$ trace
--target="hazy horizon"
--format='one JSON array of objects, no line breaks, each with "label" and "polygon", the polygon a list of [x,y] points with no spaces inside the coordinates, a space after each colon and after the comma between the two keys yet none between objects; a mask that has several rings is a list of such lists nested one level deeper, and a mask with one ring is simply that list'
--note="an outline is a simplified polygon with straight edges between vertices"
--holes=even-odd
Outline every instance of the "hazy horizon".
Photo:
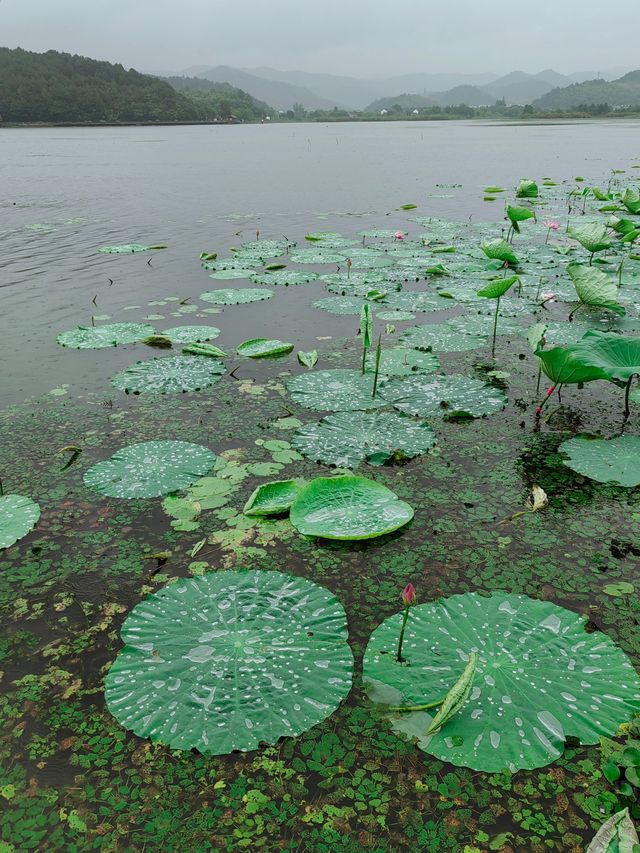
[{"label": "hazy horizon", "polygon": [[304,15],[291,0],[273,0],[267,6],[255,0],[223,0],[214,11],[204,0],[100,0],[93,0],[90,11],[85,0],[60,0],[55,6],[44,0],[0,0],[0,44],[40,52],[52,49],[120,63],[144,71],[179,71],[194,66],[227,65],[244,68],[267,66],[279,69],[352,76],[367,80],[418,73],[503,74],[516,69],[532,74],[550,68],[562,73],[639,67],[633,27],[620,28],[618,22],[637,11],[637,0],[618,0],[615,17],[604,15],[599,7],[586,8],[581,0],[565,0],[560,13],[557,0],[539,0],[534,13],[530,9],[514,7],[508,0],[486,0],[482,3],[464,0],[445,8],[427,9],[422,0],[401,0],[393,7],[354,0],[347,7],[335,0],[325,0],[321,14]]}]

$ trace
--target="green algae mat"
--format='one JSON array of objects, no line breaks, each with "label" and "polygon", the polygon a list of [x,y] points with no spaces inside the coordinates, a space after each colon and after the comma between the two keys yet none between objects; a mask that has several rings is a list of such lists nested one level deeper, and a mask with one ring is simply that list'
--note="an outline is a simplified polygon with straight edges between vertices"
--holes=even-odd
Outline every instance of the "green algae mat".
[{"label": "green algae mat", "polygon": [[[508,220],[477,223],[438,220],[400,202],[378,222],[301,223],[297,236],[273,234],[195,255],[196,296],[162,297],[102,319],[88,315],[51,330],[62,376],[49,394],[0,411],[0,753],[2,757],[0,851],[251,850],[500,853],[634,849],[640,817],[640,651],[637,565],[640,554],[639,400],[640,262],[631,239],[640,210],[636,186],[625,178],[580,195],[580,211],[567,214],[566,187],[527,178],[504,194]],[[158,245],[125,244],[101,248],[104,263],[122,270]],[[149,269],[172,263],[173,239]],[[91,391],[73,377],[86,369],[97,384]],[[235,286],[207,291],[210,276]],[[602,195],[619,213],[602,211]]]}]

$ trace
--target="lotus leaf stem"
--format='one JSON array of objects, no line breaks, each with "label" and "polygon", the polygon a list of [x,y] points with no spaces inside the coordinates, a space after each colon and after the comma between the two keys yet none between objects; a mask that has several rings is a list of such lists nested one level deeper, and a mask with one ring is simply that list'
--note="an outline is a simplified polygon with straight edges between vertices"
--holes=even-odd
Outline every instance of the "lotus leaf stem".
[{"label": "lotus leaf stem", "polygon": [[499,308],[500,302],[500,297],[498,297],[496,301],[496,308],[495,313],[493,330],[492,347],[492,358],[496,357],[495,356],[495,349],[497,329]]},{"label": "lotus leaf stem", "polygon": [[404,658],[402,656],[402,649],[404,638],[405,631],[410,609],[410,605],[406,605],[404,609],[402,623],[398,643],[396,658],[397,662],[402,663],[404,662]]},{"label": "lotus leaf stem", "polygon": [[445,696],[440,699],[430,703],[410,706],[392,706],[386,710],[397,712],[416,712],[430,710],[443,704]]}]

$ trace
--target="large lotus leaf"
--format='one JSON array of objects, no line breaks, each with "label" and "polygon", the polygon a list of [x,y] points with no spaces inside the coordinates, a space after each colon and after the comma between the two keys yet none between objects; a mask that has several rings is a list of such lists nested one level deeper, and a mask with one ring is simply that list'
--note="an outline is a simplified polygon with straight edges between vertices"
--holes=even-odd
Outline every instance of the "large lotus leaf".
[{"label": "large lotus leaf", "polygon": [[244,289],[218,289],[200,294],[200,299],[207,302],[220,305],[233,305],[244,304],[267,299],[272,297],[272,291],[262,288],[248,288]]},{"label": "large lotus leaf", "polygon": [[208,277],[217,280],[229,280],[250,278],[255,272],[255,270],[250,268],[233,267],[217,270]]},{"label": "large lotus leaf", "polygon": [[640,338],[624,337],[615,333],[609,333],[593,330],[588,332],[575,347],[584,363],[602,370],[608,378],[626,382],[630,377],[640,374]]},{"label": "large lotus leaf", "polygon": [[498,260],[513,266],[517,266],[519,261],[512,247],[505,240],[498,238],[481,243],[481,249],[488,258]]},{"label": "large lotus leaf", "polygon": [[390,310],[392,311],[384,311],[376,313],[376,319],[392,322],[401,322],[410,321],[416,319],[416,315],[410,312],[406,311]]},{"label": "large lotus leaf", "polygon": [[313,303],[313,307],[339,315],[359,315],[362,309],[363,303],[363,298],[354,296],[335,296],[333,297],[328,297],[318,300]]},{"label": "large lotus leaf", "polygon": [[629,211],[633,214],[640,214],[640,189],[633,187],[628,187],[625,191],[621,198],[622,202]]},{"label": "large lotus leaf", "polygon": [[395,309],[413,312],[428,312],[452,309],[451,300],[442,297],[434,293],[427,293],[419,291],[404,291],[399,293],[391,293],[386,296],[384,302],[384,306],[389,306]]},{"label": "large lotus leaf", "polygon": [[520,182],[516,190],[516,198],[537,198],[539,194],[539,188],[535,181],[528,179],[522,179]]},{"label": "large lotus leaf", "polygon": [[294,344],[283,342],[278,340],[262,339],[250,339],[240,344],[236,350],[239,355],[256,359],[273,357],[289,353],[293,350]]},{"label": "large lotus leaf", "polygon": [[138,342],[154,334],[155,330],[152,326],[142,323],[117,323],[102,326],[90,327],[81,327],[59,334],[56,340],[58,344],[67,347],[81,349],[85,348],[90,349],[110,347]]},{"label": "large lotus leaf", "polygon": [[274,744],[283,736],[297,736],[328,717],[346,697],[352,684],[353,657],[347,641],[346,612],[331,592],[305,579],[270,571],[218,571],[194,579],[180,580],[145,599],[131,611],[120,633],[125,644],[105,679],[107,708],[125,728],[175,749],[195,749],[204,754],[225,754],[256,749],[263,743]]},{"label": "large lotus leaf", "polygon": [[580,474],[601,483],[616,483],[629,489],[640,485],[640,436],[623,435],[618,437],[606,440],[592,439],[585,437],[572,438],[560,445],[559,452],[566,454],[569,458],[563,461],[565,465]]},{"label": "large lotus leaf", "polygon": [[152,250],[160,250],[168,248],[166,245],[154,245],[150,246],[133,243],[135,244],[130,244],[114,246],[108,246],[102,247],[97,250],[100,253],[114,254],[142,252]]},{"label": "large lotus leaf", "polygon": [[310,482],[300,493],[290,508],[290,521],[303,535],[340,540],[366,540],[390,533],[404,526],[413,518],[414,512],[410,505],[398,499],[397,495],[385,486],[367,478],[355,476],[340,476],[329,478],[318,478]]},{"label": "large lotus leaf", "polygon": [[602,825],[587,848],[586,853],[636,853],[640,841],[628,809],[625,808],[607,819]]},{"label": "large lotus leaf", "polygon": [[392,238],[395,236],[395,232],[393,230],[383,229],[369,229],[369,230],[358,231],[358,236],[366,238],[377,239],[381,239]]},{"label": "large lotus leaf", "polygon": [[395,653],[403,614],[399,613],[387,619],[373,632],[364,656],[363,677],[373,699],[392,706],[422,705],[444,697],[462,672],[472,651],[478,656],[473,686],[466,704],[432,736],[424,735],[433,718],[428,712],[392,713],[393,728],[417,738],[419,748],[446,762],[484,772],[514,771],[544,766],[561,757],[567,737],[577,738],[583,744],[597,744],[601,735],[611,735],[640,708],[640,680],[626,655],[604,633],[587,633],[585,618],[550,602],[497,591],[488,597],[471,592],[411,608],[402,651],[408,665],[398,664]]},{"label": "large lotus leaf", "polygon": [[288,512],[291,505],[305,484],[305,480],[297,479],[292,479],[283,481],[273,481],[259,485],[253,492],[243,508],[243,514],[250,516],[265,516],[281,514]]},{"label": "large lotus leaf", "polygon": [[[380,356],[379,373],[388,376],[407,376],[419,373],[423,374],[435,372],[441,367],[437,356],[406,347],[394,347],[389,349],[382,350]],[[376,351],[369,351],[366,356],[365,367],[368,372],[375,372]]]},{"label": "large lotus leaf", "polygon": [[306,408],[324,411],[348,411],[374,409],[386,405],[386,402],[378,397],[373,398],[373,376],[369,374],[362,375],[360,371],[348,369],[333,369],[331,370],[315,371],[295,376],[288,380],[287,388],[294,401]]},{"label": "large lotus leaf", "polygon": [[435,434],[430,426],[397,413],[367,413],[357,412],[342,412],[328,416],[319,422],[303,426],[294,433],[291,442],[294,448],[310,459],[337,467],[354,468],[364,462],[375,464],[396,458],[407,459],[427,452],[436,442]]},{"label": "large lotus leaf", "polygon": [[[468,335],[486,335],[491,333],[493,326],[493,318],[487,315],[481,314],[467,314],[453,317],[446,321],[446,325],[453,329],[454,331]],[[497,336],[514,335],[526,335],[527,328],[503,315],[501,310],[498,317]],[[508,304],[503,307],[508,310]],[[505,304],[501,303],[501,308]]]},{"label": "large lotus leaf", "polygon": [[16,494],[0,495],[0,549],[7,548],[28,534],[40,519],[40,508],[38,504],[28,497]]},{"label": "large lotus leaf", "polygon": [[458,352],[471,350],[485,345],[487,339],[477,336],[458,332],[448,326],[428,325],[408,327],[400,337],[400,341],[403,346],[426,351],[449,352]]},{"label": "large lotus leaf", "polygon": [[126,499],[158,497],[188,487],[212,468],[216,457],[214,453],[204,446],[182,441],[149,441],[126,446],[117,451],[108,459],[98,463],[85,472],[84,481],[87,487],[104,495]]},{"label": "large lotus leaf", "polygon": [[574,262],[568,265],[567,270],[573,282],[580,301],[585,305],[608,309],[619,315],[625,315],[625,309],[617,303],[618,287],[614,278],[592,266],[583,265]]},{"label": "large lotus leaf", "polygon": [[178,343],[182,344],[195,343],[214,339],[218,337],[220,333],[220,329],[216,327],[200,325],[194,325],[190,326],[182,326],[169,329],[163,330],[161,334],[169,338],[172,343]]},{"label": "large lotus leaf", "polygon": [[493,279],[484,287],[477,291],[477,295],[484,298],[498,299],[504,295],[518,280],[518,276],[512,276],[514,277]]},{"label": "large lotus leaf", "polygon": [[235,257],[242,260],[254,258],[262,261],[273,258],[279,257],[284,254],[296,244],[285,240],[274,240],[266,239],[253,241],[244,244],[234,250]]},{"label": "large lotus leaf", "polygon": [[286,269],[269,272],[256,272],[251,275],[251,281],[257,284],[266,285],[299,285],[318,280],[317,274],[308,273],[303,271]]},{"label": "large lotus leaf", "polygon": [[592,253],[598,252],[610,248],[611,244],[607,234],[607,228],[605,224],[601,222],[587,222],[573,225],[568,228],[567,232],[568,236],[576,240],[588,251]]},{"label": "large lotus leaf", "polygon": [[381,396],[399,410],[408,414],[422,417],[437,416],[453,417],[457,416],[480,417],[501,411],[507,405],[507,399],[501,391],[486,384],[479,380],[460,375],[436,376],[413,375],[402,379],[392,379],[381,387]]},{"label": "large lotus leaf", "polygon": [[516,233],[520,233],[519,222],[525,221],[536,217],[533,211],[527,208],[519,207],[508,205],[506,211],[513,228]]},{"label": "large lotus leaf", "polygon": [[376,288],[382,282],[386,283],[385,271],[373,270],[365,272],[337,273],[326,274],[321,276],[320,280],[324,282],[330,292],[350,294],[357,290],[365,288],[369,290]]},{"label": "large lotus leaf", "polygon": [[226,371],[223,361],[214,358],[193,356],[176,356],[172,357],[150,359],[138,362],[113,377],[112,384],[120,390],[133,394],[150,393],[160,394],[197,391],[215,384]]},{"label": "large lotus leaf", "polygon": [[374,248],[368,248],[358,247],[360,248],[344,249],[344,258],[348,257],[352,262],[354,268],[367,269],[374,269],[394,266],[395,260],[379,250],[378,247]]},{"label": "large lotus leaf", "polygon": [[312,249],[305,249],[299,250],[291,254],[290,259],[292,263],[307,264],[342,264],[346,262],[346,254],[342,254],[319,247]]},{"label": "large lotus leaf", "polygon": [[556,347],[549,349],[537,349],[534,354],[540,359],[543,372],[556,384],[574,384],[599,380],[608,378],[600,367],[589,365],[584,359],[578,344],[574,344],[563,347]]}]

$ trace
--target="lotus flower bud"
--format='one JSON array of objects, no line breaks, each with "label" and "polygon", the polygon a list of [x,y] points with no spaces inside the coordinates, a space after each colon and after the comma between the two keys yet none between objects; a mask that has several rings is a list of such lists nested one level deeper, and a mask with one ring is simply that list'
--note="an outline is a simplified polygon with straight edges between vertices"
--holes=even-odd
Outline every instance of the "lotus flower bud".
[{"label": "lotus flower bud", "polygon": [[408,583],[402,593],[402,599],[404,604],[408,607],[414,604],[416,600],[416,592],[415,588],[412,583]]}]

